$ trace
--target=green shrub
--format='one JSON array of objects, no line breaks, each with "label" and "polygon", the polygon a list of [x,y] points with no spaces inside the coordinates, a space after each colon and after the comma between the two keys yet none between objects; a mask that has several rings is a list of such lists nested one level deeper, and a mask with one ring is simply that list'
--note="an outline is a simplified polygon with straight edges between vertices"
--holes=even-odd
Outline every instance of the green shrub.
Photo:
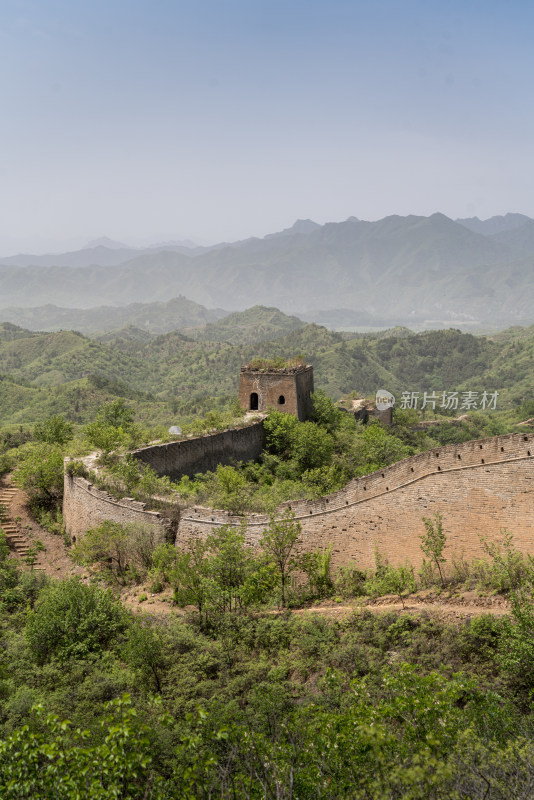
[{"label": "green shrub", "polygon": [[364,593],[375,597],[387,594],[396,594],[402,599],[404,595],[414,592],[416,588],[416,585],[413,566],[406,564],[395,567],[386,562],[377,550],[375,554],[376,568],[374,574],[368,576],[365,581],[364,586]]},{"label": "green shrub", "polygon": [[70,579],[49,585],[40,594],[26,624],[26,636],[32,655],[38,663],[44,663],[53,658],[64,660],[75,658],[84,658],[90,653],[100,652],[113,643],[126,628],[127,620],[125,613],[120,604],[110,593],[94,586],[86,586],[77,578]]},{"label": "green shrub", "polygon": [[364,587],[365,587],[366,573],[353,564],[350,563],[339,568],[334,578],[334,590],[346,598],[362,596],[365,592]]},{"label": "green shrub", "polygon": [[35,440],[52,444],[56,444],[63,446],[73,438],[73,430],[72,425],[65,420],[61,415],[55,415],[43,422],[37,423],[34,428],[34,436]]},{"label": "green shrub", "polygon": [[304,554],[301,558],[301,568],[307,577],[308,583],[308,589],[312,597],[319,599],[323,599],[330,596],[334,593],[334,584],[332,580],[330,569],[332,549],[332,545],[330,545],[322,550]]},{"label": "green shrub", "polygon": [[4,475],[9,473],[13,469],[15,462],[13,458],[6,454],[0,454],[0,478]]},{"label": "green shrub", "polygon": [[152,567],[152,558],[157,546],[157,542],[160,532],[150,526],[131,523],[124,526],[110,520],[106,520],[99,525],[89,530],[76,544],[72,551],[71,556],[75,562],[90,567],[97,566],[101,574],[120,585],[125,585],[131,582],[138,582],[146,576]]},{"label": "green shrub", "polygon": [[32,501],[37,505],[48,507],[59,504],[63,495],[63,480],[64,476],[63,453],[59,445],[44,443],[29,443],[21,449],[21,456],[13,476],[13,483],[27,491]]},{"label": "green shrub", "polygon": [[78,477],[89,478],[89,471],[86,466],[82,461],[76,460],[69,460],[65,466],[65,470],[66,474],[72,477]]}]

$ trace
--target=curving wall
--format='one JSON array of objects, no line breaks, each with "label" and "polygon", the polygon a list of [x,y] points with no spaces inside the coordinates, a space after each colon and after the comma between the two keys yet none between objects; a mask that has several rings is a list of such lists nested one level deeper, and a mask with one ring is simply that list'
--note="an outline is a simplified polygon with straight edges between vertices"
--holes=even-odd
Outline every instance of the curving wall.
[{"label": "curving wall", "polygon": [[[319,549],[332,544],[334,566],[354,561],[361,567],[373,567],[376,547],[395,565],[408,559],[417,566],[422,561],[419,536],[425,532],[422,517],[441,511],[448,540],[447,555],[462,554],[467,558],[483,555],[479,534],[494,540],[503,528],[513,533],[516,544],[521,550],[534,552],[534,436],[514,434],[439,448],[406,459],[380,471],[352,481],[340,491],[315,501],[301,501],[284,504],[279,510],[289,506],[302,526],[301,551]],[[176,543],[185,543],[190,537],[203,536],[214,526],[227,523],[238,525],[241,520],[218,511],[198,507],[183,510]],[[251,515],[246,518],[248,540],[255,545],[269,520],[267,516]]]},{"label": "curving wall", "polygon": [[162,542],[168,538],[167,525],[159,512],[147,510],[144,503],[128,498],[115,499],[105,492],[99,489],[83,477],[65,474],[64,486],[63,512],[66,531],[74,541],[88,530],[106,520],[110,520],[121,524],[136,523],[150,526],[160,531],[160,537]]},{"label": "curving wall", "polygon": [[[278,512],[289,506],[303,527],[299,546],[302,551],[333,545],[333,564],[338,565],[354,561],[362,568],[373,566],[376,546],[393,563],[400,563],[407,559],[416,565],[422,561],[419,536],[425,532],[422,517],[441,511],[448,540],[448,555],[455,553],[469,558],[482,555],[479,534],[494,540],[503,528],[513,533],[516,545],[524,551],[534,551],[534,434],[514,434],[439,448],[410,458],[367,476],[353,480],[344,489],[315,501],[301,501],[283,504]],[[136,509],[122,501],[102,498],[97,490],[83,486],[84,479],[66,477],[64,510],[67,530],[83,532],[96,514],[114,513],[106,518],[128,521],[132,514],[152,514],[142,508]],[[266,515],[250,515],[245,518],[233,517],[225,512],[199,507],[183,509],[179,522],[176,543],[184,545],[192,537],[205,536],[215,527],[225,524],[240,525],[245,520],[249,544],[256,545],[269,519]]]}]

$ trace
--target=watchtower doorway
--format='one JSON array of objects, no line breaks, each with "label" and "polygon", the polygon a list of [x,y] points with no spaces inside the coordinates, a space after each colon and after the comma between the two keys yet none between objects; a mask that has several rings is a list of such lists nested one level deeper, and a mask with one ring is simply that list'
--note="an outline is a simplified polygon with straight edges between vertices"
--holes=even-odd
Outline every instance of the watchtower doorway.
[{"label": "watchtower doorway", "polygon": [[250,409],[251,411],[258,410],[258,395],[255,391],[250,394]]}]

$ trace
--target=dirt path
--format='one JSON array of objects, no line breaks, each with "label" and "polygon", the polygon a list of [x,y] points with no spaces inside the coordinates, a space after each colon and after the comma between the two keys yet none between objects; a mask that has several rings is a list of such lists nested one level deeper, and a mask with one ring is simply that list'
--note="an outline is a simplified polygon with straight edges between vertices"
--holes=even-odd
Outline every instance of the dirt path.
[{"label": "dirt path", "polygon": [[507,599],[501,596],[481,596],[475,591],[466,591],[459,595],[451,596],[438,595],[432,592],[420,592],[404,599],[404,604],[394,595],[386,596],[372,600],[362,598],[360,602],[356,600],[349,604],[338,604],[328,601],[309,608],[295,610],[293,613],[300,615],[318,614],[333,619],[346,617],[358,612],[369,611],[373,613],[398,612],[411,613],[419,613],[424,612],[444,618],[453,619],[467,619],[489,613],[498,616],[502,616],[510,613],[510,605]]},{"label": "dirt path", "polygon": [[21,490],[9,483],[9,476],[5,476],[0,482],[0,494],[7,498],[6,506],[9,519],[10,530],[14,530],[23,544],[17,547],[15,541],[11,551],[13,556],[26,571],[31,569],[23,560],[29,548],[41,542],[45,549],[37,551],[37,557],[33,569],[43,572],[51,577],[60,578],[66,578],[72,575],[88,576],[87,570],[74,564],[69,556],[69,552],[63,540],[62,535],[51,533],[39,525],[30,514],[28,507],[28,496]]}]

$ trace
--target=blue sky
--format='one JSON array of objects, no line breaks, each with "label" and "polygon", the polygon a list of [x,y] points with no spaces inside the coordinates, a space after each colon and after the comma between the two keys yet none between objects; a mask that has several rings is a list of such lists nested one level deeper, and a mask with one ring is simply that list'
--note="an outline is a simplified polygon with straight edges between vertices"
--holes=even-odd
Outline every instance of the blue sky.
[{"label": "blue sky", "polygon": [[0,130],[0,251],[59,248],[104,235],[138,244],[180,237],[210,242],[263,234],[286,227],[299,217],[324,222],[348,218],[377,219],[390,214],[429,214],[439,210],[450,216],[490,216],[514,210],[534,216],[534,195],[531,190],[534,141],[534,105],[532,101],[534,4],[524,2],[380,0],[284,0],[150,0],[4,0],[0,6],[0,92],[2,115]]}]

